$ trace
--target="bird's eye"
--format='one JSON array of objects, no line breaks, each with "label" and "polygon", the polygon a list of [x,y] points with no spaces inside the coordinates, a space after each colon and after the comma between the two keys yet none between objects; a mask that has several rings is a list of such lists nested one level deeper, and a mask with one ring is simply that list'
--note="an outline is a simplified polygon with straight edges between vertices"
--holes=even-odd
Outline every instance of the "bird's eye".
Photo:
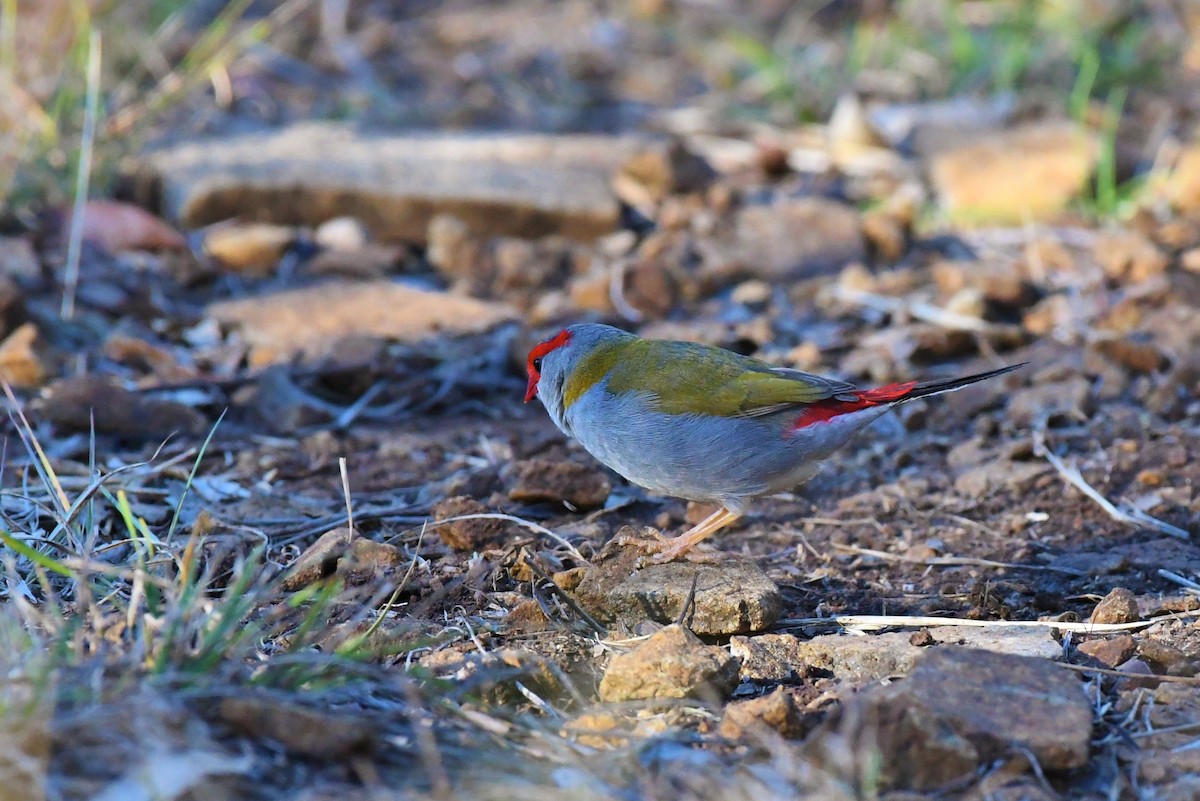
[{"label": "bird's eye", "polygon": [[532,361],[532,365],[535,371],[540,372],[542,365],[542,361],[543,361],[541,357],[536,358]]}]

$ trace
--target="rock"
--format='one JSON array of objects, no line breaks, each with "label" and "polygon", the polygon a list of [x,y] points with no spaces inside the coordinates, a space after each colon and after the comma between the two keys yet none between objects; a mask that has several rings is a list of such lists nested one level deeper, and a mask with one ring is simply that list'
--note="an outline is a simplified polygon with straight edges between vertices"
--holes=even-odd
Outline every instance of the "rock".
[{"label": "rock", "polygon": [[1200,209],[1200,142],[1193,142],[1179,154],[1174,166],[1163,185],[1163,191],[1166,198],[1177,210],[1184,212],[1193,212]]},{"label": "rock", "polygon": [[1095,576],[1116,574],[1128,570],[1130,562],[1125,554],[1104,551],[1102,552],[1077,552],[1067,553],[1055,556],[1049,563],[1051,567],[1073,571],[1081,575]]},{"label": "rock", "polygon": [[427,242],[426,258],[443,275],[452,280],[470,280],[482,285],[490,278],[491,266],[484,257],[482,242],[472,234],[470,227],[453,214],[443,213],[434,216],[430,221],[426,238]]},{"label": "rock", "polygon": [[1093,351],[1103,357],[1135,372],[1144,373],[1153,373],[1164,369],[1168,363],[1167,357],[1154,343],[1149,337],[1128,335],[1103,338],[1089,343],[1089,351]]},{"label": "rock", "polygon": [[911,634],[909,638],[909,644],[918,647],[926,647],[937,643],[928,629],[919,629]]},{"label": "rock", "polygon": [[923,156],[976,141],[983,135],[1004,126],[1017,110],[1017,96],[1009,91],[982,98],[973,95],[959,94],[947,99],[900,103],[873,104],[869,112],[869,119],[873,127],[885,141],[897,148],[908,148]]},{"label": "rock", "polygon": [[1144,716],[1146,730],[1154,732],[1153,745],[1145,744],[1138,754],[1137,778],[1139,786],[1163,801],[1193,801],[1200,796],[1200,748],[1196,747],[1195,724],[1200,718],[1200,687],[1164,682],[1151,693],[1126,694],[1116,712],[1127,715],[1135,710]]},{"label": "rock", "polygon": [[1169,258],[1149,238],[1133,231],[1124,230],[1116,233],[1104,234],[1098,237],[1093,246],[1093,256],[1108,276],[1114,280],[1125,280],[1136,283],[1164,273],[1169,263]]},{"label": "rock", "polygon": [[314,242],[319,246],[326,249],[351,252],[364,250],[370,243],[370,234],[365,225],[357,218],[350,216],[338,216],[324,222],[317,227],[313,236]]},{"label": "rock", "polygon": [[899,261],[904,255],[908,246],[909,233],[902,221],[894,215],[882,210],[873,210],[864,213],[862,217],[862,230],[869,247],[878,262],[891,263]]},{"label": "rock", "polygon": [[842,634],[819,635],[808,640],[802,640],[790,634],[764,634],[751,637],[733,637],[730,641],[730,652],[742,661],[741,678],[747,681],[781,683],[793,682],[817,671],[851,683],[864,683],[909,674],[921,651],[932,646],[948,646],[961,645],[997,653],[1052,659],[1060,656],[1061,648],[1044,627],[1028,626],[994,629],[951,626],[937,626],[922,630],[926,636],[914,643],[911,633],[889,632],[865,636],[849,636]]},{"label": "rock", "polygon": [[731,640],[731,653],[743,659],[742,676],[750,680],[778,682],[792,681],[815,670],[855,684],[908,674],[920,649],[910,644],[908,633],[891,632],[872,636],[820,635],[809,640],[800,640],[790,635],[762,635],[755,637],[736,637]]},{"label": "rock", "polygon": [[32,244],[28,236],[0,236],[0,280],[19,279],[23,281],[32,281],[37,279],[42,273],[40,262]]},{"label": "rock", "polygon": [[620,622],[630,628],[646,620],[669,624],[678,619],[695,580],[694,608],[684,621],[697,634],[707,636],[758,631],[774,623],[782,609],[782,598],[778,587],[755,564],[730,561],[713,564],[700,564],[684,561],[633,569],[639,555],[634,548],[626,548],[610,559],[598,558],[577,585],[575,593],[582,604],[593,614],[605,620]]},{"label": "rock", "polygon": [[611,484],[606,475],[597,468],[567,461],[535,459],[516,462],[512,467],[512,485],[508,494],[512,500],[525,503],[549,502],[566,504],[574,509],[589,510],[601,507],[607,499],[611,489]]},{"label": "rock", "polygon": [[586,747],[604,749],[625,746],[629,739],[630,720],[610,712],[603,711],[599,712],[585,712],[569,720],[562,729],[562,735]]},{"label": "rock", "polygon": [[343,339],[363,337],[413,342],[437,335],[479,334],[517,315],[509,306],[444,293],[421,290],[383,280],[362,282],[332,281],[309,287],[214,303],[208,307],[208,317],[222,325],[236,328],[251,349],[249,359],[252,367],[288,361],[298,356],[313,360],[330,355]]},{"label": "rock", "polygon": [[939,645],[958,645],[1000,654],[1056,660],[1062,657],[1062,648],[1049,629],[1042,626],[1030,625],[1026,626],[1007,626],[999,628],[983,627],[937,626],[928,629],[931,636]]},{"label": "rock", "polygon": [[664,319],[676,304],[679,293],[678,285],[668,268],[658,260],[636,262],[624,272],[624,298],[637,312],[649,319]]},{"label": "rock", "polygon": [[804,678],[809,671],[809,666],[799,659],[803,641],[793,635],[768,633],[751,637],[735,636],[730,639],[730,653],[741,661],[740,676],[743,681],[766,683],[792,683]]},{"label": "rock", "polygon": [[[1010,755],[1015,748],[1028,750],[1044,772],[1055,773],[1082,767],[1088,759],[1093,712],[1079,678],[1043,659],[991,653],[969,648],[942,647],[923,649],[914,669],[905,681],[872,688],[854,699],[842,716],[842,733],[872,743],[872,752],[882,759],[880,781],[885,788],[933,789],[968,777],[978,768]],[[858,730],[845,732],[845,725]]]},{"label": "rock", "polygon": [[166,214],[193,228],[228,219],[316,227],[333,216],[348,215],[361,220],[377,241],[424,243],[430,219],[441,212],[455,215],[479,236],[506,235],[534,238],[553,233],[588,241],[617,228],[620,208],[608,187],[609,177],[634,153],[646,147],[646,138],[578,135],[488,134],[372,135],[340,123],[307,122],[272,131],[187,142],[149,153],[135,178],[138,194],[149,197],[159,188]]},{"label": "rock", "polygon": [[1185,270],[1192,273],[1200,274],[1200,247],[1192,247],[1181,253],[1179,257],[1180,266]]},{"label": "rock", "polygon": [[1138,643],[1137,650],[1138,656],[1153,667],[1157,668],[1157,672],[1171,676],[1194,677],[1200,670],[1200,664],[1181,650],[1161,639],[1153,637],[1146,637]]},{"label": "rock", "polygon": [[1089,619],[1091,623],[1106,624],[1121,624],[1135,622],[1141,619],[1136,596],[1130,590],[1120,587],[1116,587],[1107,594],[1095,607]]},{"label": "rock", "polygon": [[1086,411],[1089,391],[1089,383],[1086,378],[1077,375],[1058,381],[1051,381],[1015,390],[1011,393],[1006,409],[1006,417],[1016,427],[1026,429],[1048,416],[1057,415],[1069,415],[1081,418]]},{"label": "rock", "polygon": [[118,363],[134,369],[152,374],[155,379],[164,383],[181,382],[195,380],[198,376],[197,371],[181,365],[177,357],[177,352],[167,347],[118,330],[110,334],[103,347],[104,356]]},{"label": "rock", "polygon": [[93,429],[98,433],[134,438],[159,438],[179,433],[195,435],[205,432],[207,419],[194,409],[174,401],[150,397],[128,390],[108,376],[94,374],[59,380],[51,385],[41,405],[43,415],[56,426],[71,431],[87,432]]},{"label": "rock", "polygon": [[631,651],[613,657],[600,683],[599,692],[601,699],[608,702],[662,698],[678,698],[693,697],[718,701],[729,695],[737,683],[737,661],[721,648],[706,645],[685,627],[673,624],[663,628]]},{"label": "rock", "polygon": [[772,285],[765,281],[753,279],[741,283],[734,288],[730,296],[730,301],[735,304],[742,305],[757,311],[763,310],[770,301],[774,291]]},{"label": "rock", "polygon": [[938,199],[951,216],[962,222],[1020,223],[1025,221],[1046,219],[1062,211],[1085,188],[1094,166],[1098,149],[1093,137],[1074,123],[1047,122],[1024,125],[935,153],[929,160],[928,171]]},{"label": "rock", "polygon": [[[492,256],[495,266],[494,289],[500,293],[515,293],[526,296],[533,290],[541,290],[561,283],[558,273],[570,254],[559,240],[543,240],[537,243],[509,237],[500,237],[492,241]],[[560,242],[560,247],[554,247],[554,242]]]},{"label": "rock", "polygon": [[991,492],[1003,489],[1011,491],[1018,491],[1029,485],[1038,477],[1050,471],[1050,466],[1043,463],[1002,459],[973,466],[960,472],[955,476],[954,485],[956,492],[966,497],[983,497]]},{"label": "rock", "polygon": [[354,250],[335,248],[321,250],[304,263],[304,272],[312,276],[342,276],[363,279],[381,278],[403,262],[404,258],[403,246],[369,243],[362,248]]},{"label": "rock", "polygon": [[351,539],[350,529],[343,527],[326,532],[302,553],[290,567],[280,583],[285,591],[294,591],[335,574],[341,575],[347,585],[363,584],[379,575],[394,572],[408,561],[397,547],[356,536]]},{"label": "rock", "polygon": [[1118,666],[1117,670],[1124,675],[1113,686],[1118,689],[1125,689],[1133,687],[1139,687],[1154,688],[1161,683],[1155,676],[1154,672],[1146,662],[1138,658],[1132,658]]},{"label": "rock", "polygon": [[[141,207],[123,202],[107,200],[90,200],[85,204],[83,212],[83,239],[113,254],[131,250],[179,250],[187,246],[183,236],[172,227]],[[70,226],[69,215],[64,233]]]},{"label": "rock", "polygon": [[18,327],[0,343],[0,378],[17,388],[32,388],[40,385],[46,376],[46,369],[35,347],[40,337],[35,323],[27,322]]},{"label": "rock", "polygon": [[1041,337],[1048,336],[1057,332],[1068,332],[1080,319],[1081,310],[1066,295],[1054,294],[1044,298],[1023,314],[1022,325],[1029,333]]},{"label": "rock", "polygon": [[273,740],[295,754],[327,760],[336,760],[366,749],[375,738],[376,724],[362,714],[338,714],[298,706],[292,701],[257,692],[246,695],[244,691],[239,695],[222,698],[216,704],[215,715],[224,723],[246,736]]},{"label": "rock", "polygon": [[1125,633],[1110,637],[1091,639],[1078,645],[1078,651],[1086,655],[1107,668],[1113,669],[1126,662],[1136,653],[1137,646],[1132,636]]},{"label": "rock", "polygon": [[767,205],[749,206],[736,213],[734,242],[718,246],[729,260],[729,264],[705,267],[719,282],[728,273],[772,281],[835,272],[850,263],[865,260],[866,250],[859,214],[852,206],[816,198],[800,198]]},{"label": "rock", "polygon": [[213,226],[205,234],[202,247],[204,253],[228,271],[252,278],[264,278],[274,274],[287,251],[296,243],[298,234],[295,227],[264,223],[226,224]]},{"label": "rock", "polygon": [[863,168],[876,163],[888,156],[897,157],[885,149],[884,142],[872,127],[861,99],[856,92],[847,92],[838,97],[826,127],[827,149],[833,164],[840,170],[852,174],[856,167]]},{"label": "rock", "polygon": [[651,207],[672,194],[698,192],[704,191],[717,174],[704,158],[691,152],[679,140],[673,140],[665,146],[660,145],[646,148],[632,155],[613,178],[612,187],[614,194],[628,205],[638,208]]},{"label": "rock", "polygon": [[564,695],[565,689],[560,681],[561,671],[551,660],[534,652],[506,647],[484,653],[470,653],[458,664],[448,665],[439,672],[442,676],[471,687],[476,692],[481,694],[486,703],[511,707],[528,701],[521,690],[521,686],[544,697],[554,699]]},{"label": "rock", "polygon": [[567,283],[567,292],[571,304],[575,309],[605,313],[609,313],[613,310],[612,298],[612,289],[613,281],[610,269],[606,265],[597,264],[585,274],[572,277]]},{"label": "rock", "polygon": [[[459,520],[443,525],[436,526],[435,530],[443,542],[452,549],[470,552],[479,550],[502,539],[509,533],[512,526],[505,521],[497,519],[486,518],[482,519]],[[432,517],[438,522],[454,517],[465,515],[486,513],[490,511],[487,506],[475,499],[465,496],[455,496],[438,501],[432,508]]]},{"label": "rock", "polygon": [[720,736],[733,740],[739,740],[766,730],[771,730],[788,739],[801,739],[809,730],[804,724],[804,719],[794,693],[786,688],[780,687],[763,696],[729,704],[726,708],[718,730]]},{"label": "rock", "polygon": [[639,715],[632,710],[616,713],[605,710],[585,712],[568,721],[562,729],[562,735],[590,748],[608,749],[628,746],[631,740],[644,742],[668,734],[671,728],[667,715],[651,713],[643,709]]},{"label": "rock", "polygon": [[1160,595],[1143,597],[1139,606],[1143,619],[1169,614],[1175,614],[1200,610],[1200,597],[1183,592],[1174,594],[1166,593]]},{"label": "rock", "polygon": [[504,630],[508,636],[517,636],[553,630],[554,626],[544,613],[540,604],[536,599],[528,598],[513,606],[503,620]]}]

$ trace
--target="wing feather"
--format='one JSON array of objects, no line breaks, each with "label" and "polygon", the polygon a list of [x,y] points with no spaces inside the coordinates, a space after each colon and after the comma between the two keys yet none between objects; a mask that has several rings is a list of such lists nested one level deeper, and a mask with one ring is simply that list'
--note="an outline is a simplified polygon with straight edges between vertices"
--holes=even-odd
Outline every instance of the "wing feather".
[{"label": "wing feather", "polygon": [[761,361],[718,348],[690,343],[655,340],[640,340],[630,344],[623,358],[609,372],[608,390],[615,392],[638,391],[652,396],[657,409],[668,414],[704,414],[729,417],[759,417],[799,408],[854,391],[853,385],[792,369],[773,366]]}]

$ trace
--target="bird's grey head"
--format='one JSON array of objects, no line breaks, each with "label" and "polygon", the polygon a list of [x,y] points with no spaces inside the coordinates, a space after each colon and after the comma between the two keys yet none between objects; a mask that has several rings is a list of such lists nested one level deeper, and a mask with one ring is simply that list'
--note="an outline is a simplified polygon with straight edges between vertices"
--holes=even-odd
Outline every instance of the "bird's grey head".
[{"label": "bird's grey head", "polygon": [[568,383],[582,360],[599,346],[621,339],[632,339],[633,335],[611,326],[599,324],[577,324],[566,328],[534,347],[529,353],[526,366],[528,379],[525,401],[531,400],[536,394],[558,427],[566,433],[571,434],[564,421],[565,407],[564,398]]}]

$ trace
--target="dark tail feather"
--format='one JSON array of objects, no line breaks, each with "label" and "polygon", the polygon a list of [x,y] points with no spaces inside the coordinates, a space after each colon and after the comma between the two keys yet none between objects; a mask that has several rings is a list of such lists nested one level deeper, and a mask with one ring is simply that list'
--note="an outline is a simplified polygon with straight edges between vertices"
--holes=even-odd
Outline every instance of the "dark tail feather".
[{"label": "dark tail feather", "polygon": [[954,391],[975,383],[999,376],[1013,371],[1025,366],[1029,362],[1024,362],[989,371],[950,380],[925,382],[918,384],[909,392],[903,396],[903,400],[907,400],[935,395]]},{"label": "dark tail feather", "polygon": [[954,391],[975,383],[1005,374],[1025,366],[1026,362],[986,372],[949,380],[920,383],[910,382],[889,385],[866,390],[855,390],[810,404],[792,426],[793,431],[840,416],[872,407],[902,403],[913,399]]}]

